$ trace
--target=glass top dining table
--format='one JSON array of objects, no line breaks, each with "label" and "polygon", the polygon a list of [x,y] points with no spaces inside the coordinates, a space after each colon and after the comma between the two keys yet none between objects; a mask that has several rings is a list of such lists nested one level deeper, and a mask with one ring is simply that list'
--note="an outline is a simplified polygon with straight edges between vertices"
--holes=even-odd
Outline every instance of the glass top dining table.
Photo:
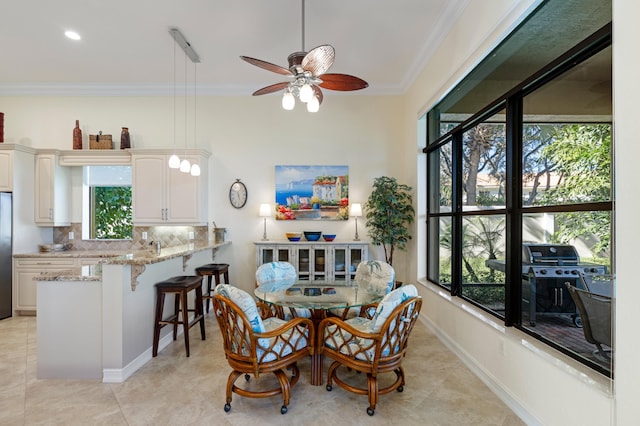
[{"label": "glass top dining table", "polygon": [[[338,281],[334,282],[326,281],[299,281],[286,290],[271,292],[265,291],[259,287],[254,290],[255,296],[261,301],[286,308],[307,309],[311,310],[311,318],[316,327],[321,320],[326,317],[327,310],[356,307],[380,302],[384,295],[367,292],[352,282]],[[323,358],[319,349],[323,341],[322,336],[316,336],[315,348],[311,363],[311,385],[323,385],[322,373],[323,367]]]},{"label": "glass top dining table", "polygon": [[303,309],[308,309],[318,311],[325,311],[329,309],[337,309],[355,307],[379,302],[384,295],[367,292],[352,282],[338,281],[334,282],[326,281],[299,281],[286,290],[271,292],[263,291],[259,287],[254,290],[255,297],[264,302],[288,308]]}]

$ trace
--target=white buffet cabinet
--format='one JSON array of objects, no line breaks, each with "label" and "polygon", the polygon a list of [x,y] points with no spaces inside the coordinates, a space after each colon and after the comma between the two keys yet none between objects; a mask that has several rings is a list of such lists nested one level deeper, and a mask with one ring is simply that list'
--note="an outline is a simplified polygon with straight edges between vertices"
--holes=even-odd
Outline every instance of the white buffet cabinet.
[{"label": "white buffet cabinet", "polygon": [[319,241],[315,242],[307,241],[294,242],[284,241],[260,241],[255,243],[257,249],[256,258],[257,266],[274,261],[285,261],[294,265],[300,280],[319,281],[349,281],[355,278],[355,271],[359,263],[368,259],[368,243],[356,241],[342,242],[338,241],[330,242]]}]

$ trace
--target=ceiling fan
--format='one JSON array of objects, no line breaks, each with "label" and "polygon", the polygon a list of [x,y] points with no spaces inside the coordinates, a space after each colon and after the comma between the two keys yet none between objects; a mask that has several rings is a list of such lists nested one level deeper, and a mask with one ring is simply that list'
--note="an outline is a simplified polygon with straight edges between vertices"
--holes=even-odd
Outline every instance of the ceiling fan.
[{"label": "ceiling fan", "polygon": [[368,88],[368,83],[360,78],[346,74],[326,73],[333,63],[335,56],[335,49],[330,45],[323,45],[313,48],[309,52],[305,52],[305,0],[302,0],[302,51],[292,53],[288,57],[289,69],[272,63],[246,56],[239,56],[245,61],[251,64],[275,73],[290,77],[290,81],[273,84],[260,89],[254,92],[253,96],[268,94],[286,89],[281,103],[284,109],[293,110],[296,96],[300,101],[307,104],[308,111],[316,113],[323,99],[321,88],[340,91],[350,91]]}]

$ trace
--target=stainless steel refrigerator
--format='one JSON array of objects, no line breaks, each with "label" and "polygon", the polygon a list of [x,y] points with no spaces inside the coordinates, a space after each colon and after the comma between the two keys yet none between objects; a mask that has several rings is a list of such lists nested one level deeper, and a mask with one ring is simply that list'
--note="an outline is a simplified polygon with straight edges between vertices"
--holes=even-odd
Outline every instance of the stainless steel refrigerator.
[{"label": "stainless steel refrigerator", "polygon": [[0,192],[0,320],[12,316],[12,193]]}]

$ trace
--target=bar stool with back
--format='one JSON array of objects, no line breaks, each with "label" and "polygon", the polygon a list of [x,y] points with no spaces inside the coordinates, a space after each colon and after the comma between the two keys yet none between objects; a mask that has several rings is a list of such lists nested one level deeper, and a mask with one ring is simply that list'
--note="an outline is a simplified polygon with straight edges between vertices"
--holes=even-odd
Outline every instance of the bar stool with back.
[{"label": "bar stool with back", "polygon": [[[177,339],[178,324],[182,324],[186,351],[186,356],[190,357],[189,340],[189,329],[198,322],[200,325],[201,339],[205,341],[205,330],[203,306],[202,285],[202,276],[176,276],[167,280],[159,282],[155,284],[157,294],[152,356],[157,357],[161,329],[167,325],[173,325],[173,341]],[[163,318],[165,295],[174,293],[174,310],[172,315],[165,319]],[[195,305],[193,309],[188,309],[188,293],[195,290]],[[189,313],[194,312],[194,318],[189,322]]]},{"label": "bar stool with back", "polygon": [[[216,288],[214,287],[221,283],[221,274],[224,278],[224,283],[229,285],[229,264],[223,263],[214,263],[201,266],[195,269],[196,274],[203,277],[207,277],[207,289],[203,296],[203,298],[206,303],[206,313],[209,313],[210,307],[209,301],[213,298],[212,291]],[[215,277],[215,286],[212,286],[212,278]]]}]

